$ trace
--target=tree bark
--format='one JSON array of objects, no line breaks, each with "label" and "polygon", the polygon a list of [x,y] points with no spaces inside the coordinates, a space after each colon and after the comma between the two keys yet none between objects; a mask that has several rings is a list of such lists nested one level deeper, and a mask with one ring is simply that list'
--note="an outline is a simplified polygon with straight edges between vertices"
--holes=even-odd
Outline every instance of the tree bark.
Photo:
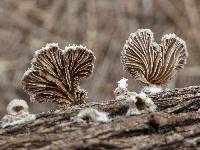
[{"label": "tree bark", "polygon": [[[200,110],[200,86],[195,86],[163,92],[156,94],[150,96],[158,107],[159,111],[158,112],[145,114],[134,116],[125,116],[129,106],[126,101],[116,101],[112,100],[100,103],[89,103],[82,105],[72,107],[65,111],[61,112],[49,112],[37,114],[37,118],[34,122],[16,126],[0,129],[0,149],[13,149],[17,148],[26,149],[67,149],[86,150],[95,149],[99,150],[106,149],[112,149],[116,150],[121,149],[200,149]],[[81,110],[90,107],[95,108],[100,111],[104,111],[108,113],[111,121],[107,123],[91,122],[86,123],[82,122],[74,122],[72,118]]]}]

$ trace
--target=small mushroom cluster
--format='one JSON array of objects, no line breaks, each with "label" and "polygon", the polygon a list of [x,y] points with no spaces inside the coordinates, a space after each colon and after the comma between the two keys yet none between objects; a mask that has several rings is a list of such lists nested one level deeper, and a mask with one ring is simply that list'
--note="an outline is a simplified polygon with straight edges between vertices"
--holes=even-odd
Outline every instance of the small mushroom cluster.
[{"label": "small mushroom cluster", "polygon": [[[114,91],[116,101],[117,100],[124,100],[130,103],[127,115],[135,115],[143,113],[153,112],[157,110],[157,108],[153,101],[147,94],[159,92],[163,90],[162,86],[168,82],[177,72],[184,68],[188,55],[187,48],[184,41],[174,34],[168,34],[163,36],[159,45],[154,40],[153,32],[148,29],[138,29],[135,33],[131,33],[123,48],[121,55],[121,61],[125,70],[131,74],[133,78],[140,81],[145,84],[145,86],[141,93],[131,92],[127,90],[127,79],[123,78],[117,82],[118,86]],[[49,102],[56,103],[61,108],[67,109],[69,106],[83,104],[87,96],[87,92],[79,86],[81,80],[89,77],[93,73],[95,57],[93,52],[84,46],[72,45],[66,46],[64,50],[59,48],[58,44],[54,43],[50,43],[35,52],[35,54],[31,62],[31,66],[24,74],[22,78],[22,84],[25,90],[30,96],[31,101],[44,102]],[[28,113],[28,106],[26,102],[22,100],[12,100],[7,108],[8,113],[1,121],[1,127],[5,127],[30,121],[35,119],[35,115]],[[95,109],[89,108],[81,111],[77,116],[78,120],[84,120],[86,117],[93,121],[105,122],[109,121],[108,115],[104,112],[100,112]]]},{"label": "small mushroom cluster", "polygon": [[127,88],[128,84],[127,83],[128,79],[124,78],[121,79],[121,80],[117,82],[118,86],[114,91],[115,99],[116,100],[124,100],[133,99],[133,97],[135,97],[137,93],[133,92],[129,92]]},{"label": "small mushroom cluster", "polygon": [[126,115],[128,116],[133,115],[138,115],[143,113],[154,112],[157,110],[157,106],[154,103],[152,99],[148,97],[148,95],[143,92],[142,92],[138,94],[135,92],[129,92],[128,88],[127,90],[128,84],[126,83],[128,80],[129,79],[122,78],[121,80],[116,83],[118,83],[118,87],[114,90],[115,100],[124,100],[128,102],[129,104],[129,108]]},{"label": "small mushroom cluster", "polygon": [[129,72],[133,78],[140,81],[146,85],[142,90],[140,94],[133,92],[129,92],[127,89],[128,84],[126,83],[127,79],[122,79],[118,82],[118,86],[114,92],[116,101],[123,99],[132,102],[126,115],[131,115],[144,113],[149,112],[153,112],[157,110],[157,106],[154,104],[152,99],[148,97],[147,93],[148,94],[160,92],[163,90],[162,85],[166,84],[179,70],[183,69],[187,59],[188,55],[187,49],[186,45],[184,41],[174,34],[168,34],[163,36],[159,45],[154,40],[153,32],[149,29],[138,29],[135,33],[131,33],[123,48],[122,52],[121,61],[125,70]]}]

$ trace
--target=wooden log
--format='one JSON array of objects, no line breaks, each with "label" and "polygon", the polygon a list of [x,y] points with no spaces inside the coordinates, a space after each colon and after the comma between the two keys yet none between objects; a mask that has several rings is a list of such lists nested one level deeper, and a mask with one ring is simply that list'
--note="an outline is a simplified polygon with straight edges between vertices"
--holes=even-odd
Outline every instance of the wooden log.
[{"label": "wooden log", "polygon": [[[158,93],[150,96],[159,107],[160,111],[153,113],[145,114],[134,116],[125,116],[129,106],[126,101],[116,101],[112,100],[100,103],[90,103],[70,108],[68,110],[61,112],[48,112],[37,114],[37,118],[34,122],[26,124],[18,125],[0,130],[0,149],[14,149],[18,148],[23,149],[73,149],[77,150],[90,149],[95,149],[99,150],[106,149],[182,149],[196,149],[200,148],[200,111],[198,111],[200,107],[200,86],[195,86]],[[108,112],[111,120],[107,123],[92,122],[74,122],[72,118],[81,110],[89,107],[95,108],[101,111]]]}]

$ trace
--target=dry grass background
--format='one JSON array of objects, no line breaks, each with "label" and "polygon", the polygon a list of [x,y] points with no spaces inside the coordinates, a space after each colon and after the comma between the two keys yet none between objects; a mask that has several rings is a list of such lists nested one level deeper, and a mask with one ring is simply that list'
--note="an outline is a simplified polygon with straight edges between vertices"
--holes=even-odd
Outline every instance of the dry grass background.
[{"label": "dry grass background", "polygon": [[[131,32],[135,32],[137,28],[150,28],[155,34],[156,41],[159,41],[163,34],[174,32],[186,41],[189,52],[189,59],[186,68],[180,72],[176,79],[169,84],[173,87],[183,87],[191,85],[196,85],[200,84],[200,2],[199,0],[1,0],[0,3],[0,114],[2,115],[5,110],[5,105],[14,98],[23,98],[29,102],[29,98],[27,94],[23,92],[20,82],[22,76],[24,72],[30,65],[30,61],[35,50],[40,48],[50,42],[57,42],[61,48],[69,44],[82,44],[94,51],[97,58],[95,68],[94,75],[88,80],[83,82],[83,87],[87,89],[89,93],[89,97],[88,101],[97,101],[114,98],[112,90],[116,87],[116,82],[123,76],[129,79],[129,89],[137,91],[142,85],[130,78],[128,74],[124,72],[120,63],[120,53],[125,42]],[[40,104],[31,104],[31,111],[39,111],[46,110],[53,107],[48,105]]]}]

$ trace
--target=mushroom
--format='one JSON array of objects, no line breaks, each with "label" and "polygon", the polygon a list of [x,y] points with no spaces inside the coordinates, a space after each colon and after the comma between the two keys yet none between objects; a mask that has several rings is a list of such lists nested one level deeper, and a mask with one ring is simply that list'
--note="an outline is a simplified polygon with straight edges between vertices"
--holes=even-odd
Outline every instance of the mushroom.
[{"label": "mushroom", "polygon": [[74,105],[85,103],[85,99],[87,98],[87,94],[86,90],[80,88],[79,84],[81,80],[86,78],[90,76],[93,72],[94,64],[95,57],[92,51],[80,45],[81,46],[74,45],[70,46],[66,46],[64,50],[60,49],[56,43],[50,43],[41,49],[36,51],[34,57],[31,62],[31,67],[24,74],[22,80],[22,84],[25,91],[31,96],[31,101],[44,102],[52,102],[57,103],[59,107],[65,109],[69,106]]},{"label": "mushroom", "polygon": [[2,118],[0,122],[0,126],[3,128],[10,126],[14,126],[14,125],[27,123],[32,121],[36,119],[36,115],[34,114],[29,114],[28,107],[28,105],[26,101],[19,99],[15,99],[13,100],[8,104],[7,109],[7,114]]},{"label": "mushroom", "polygon": [[[153,32],[149,29],[138,29],[135,33],[131,33],[123,48],[122,52],[121,61],[123,65],[125,70],[129,72],[132,76],[134,78],[142,82],[147,85],[150,89],[146,87],[145,90],[151,93],[155,91],[157,92],[162,90],[159,90],[160,86],[167,83],[179,70],[183,69],[187,59],[188,53],[186,45],[184,41],[174,34],[168,34],[163,36],[159,45],[154,40]],[[152,91],[151,88],[154,87]]]}]

